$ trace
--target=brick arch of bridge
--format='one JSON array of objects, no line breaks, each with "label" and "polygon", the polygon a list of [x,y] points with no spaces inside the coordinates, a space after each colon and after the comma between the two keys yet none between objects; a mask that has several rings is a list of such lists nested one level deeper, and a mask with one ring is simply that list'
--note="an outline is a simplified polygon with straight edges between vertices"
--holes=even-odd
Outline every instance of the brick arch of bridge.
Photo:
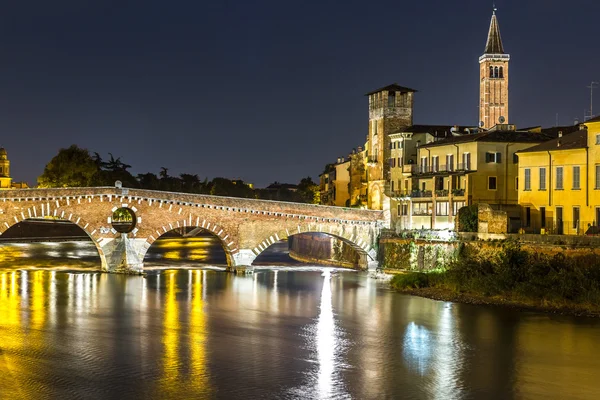
[{"label": "brick arch of bridge", "polygon": [[90,231],[91,224],[81,216],[75,213],[70,213],[66,214],[62,213],[57,215],[46,215],[42,213],[38,214],[41,209],[36,205],[32,205],[32,206],[13,212],[5,214],[0,229],[0,236],[4,234],[10,228],[24,221],[32,221],[41,217],[50,216],[58,220],[67,221],[79,227],[91,240],[98,252],[102,265],[106,265],[106,256],[102,248],[96,240],[94,240],[94,232]]},{"label": "brick arch of bridge", "polygon": [[253,253],[257,257],[275,242],[285,240],[292,236],[307,233],[317,233],[324,234],[337,239],[348,245],[356,251],[359,255],[364,255],[372,261],[376,261],[376,251],[365,238],[366,232],[349,232],[341,227],[337,230],[332,229],[328,230],[318,230],[311,226],[299,226],[297,230],[292,232],[288,229],[281,229],[259,241],[256,247],[252,249]]},{"label": "brick arch of bridge", "polygon": [[201,228],[207,231],[218,239],[225,253],[228,265],[233,265],[233,257],[239,251],[235,246],[235,235],[230,230],[230,228],[217,224],[215,220],[202,217],[190,213],[187,217],[181,218],[173,218],[159,226],[154,226],[154,232],[147,237],[145,245],[143,247],[143,251],[139,256],[143,260],[154,242],[167,233],[173,230],[184,227]]}]

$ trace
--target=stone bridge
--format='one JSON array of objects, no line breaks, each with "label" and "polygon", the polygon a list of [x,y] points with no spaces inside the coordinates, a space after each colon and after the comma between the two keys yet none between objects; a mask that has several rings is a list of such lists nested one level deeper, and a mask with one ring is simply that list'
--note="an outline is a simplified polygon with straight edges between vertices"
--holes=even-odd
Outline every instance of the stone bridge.
[{"label": "stone bridge", "polygon": [[[360,253],[368,257],[371,269],[377,265],[376,245],[380,231],[385,225],[383,212],[306,204],[157,191],[117,187],[30,189],[0,191],[0,234],[21,221],[34,218],[53,218],[71,221],[84,230],[94,242],[100,255],[103,270],[109,272],[138,273],[142,271],[145,254],[155,240],[167,232],[182,227],[198,227],[207,230],[220,239],[230,266],[250,265],[259,254],[272,244],[296,234],[310,232],[327,233],[350,245]],[[118,233],[112,223],[113,212],[121,208],[129,209],[135,216],[133,225],[129,233]]]}]

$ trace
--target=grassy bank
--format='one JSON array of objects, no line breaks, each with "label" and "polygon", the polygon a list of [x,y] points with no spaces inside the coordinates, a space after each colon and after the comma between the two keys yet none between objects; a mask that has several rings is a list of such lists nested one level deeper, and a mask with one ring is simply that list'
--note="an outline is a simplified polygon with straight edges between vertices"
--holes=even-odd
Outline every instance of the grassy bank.
[{"label": "grassy bank", "polygon": [[529,252],[522,250],[518,242],[508,241],[500,244],[496,247],[483,248],[469,245],[462,245],[455,260],[451,261],[446,269],[426,273],[420,272],[409,272],[397,275],[391,280],[392,287],[404,292],[442,300],[455,301],[479,304],[500,304],[514,307],[575,314],[600,316],[600,257],[592,254],[566,258],[563,254],[549,255]]}]

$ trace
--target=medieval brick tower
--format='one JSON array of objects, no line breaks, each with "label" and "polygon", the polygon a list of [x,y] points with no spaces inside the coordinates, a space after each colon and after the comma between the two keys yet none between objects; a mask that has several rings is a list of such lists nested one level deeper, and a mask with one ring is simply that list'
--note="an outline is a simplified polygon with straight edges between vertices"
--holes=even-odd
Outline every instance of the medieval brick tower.
[{"label": "medieval brick tower", "polygon": [[494,9],[491,21],[486,45],[484,54],[479,58],[480,68],[480,127],[488,129],[497,124],[507,124],[509,120],[508,115],[508,91],[509,65],[510,55],[504,53],[499,27],[496,15],[496,9]]},{"label": "medieval brick tower", "polygon": [[401,128],[411,126],[413,122],[413,96],[416,91],[396,84],[392,84],[366,94],[369,99],[369,131],[367,143],[367,178],[368,182],[367,205],[369,209],[382,210],[383,206],[385,193],[385,185],[389,177],[390,140],[389,135],[396,132]]}]

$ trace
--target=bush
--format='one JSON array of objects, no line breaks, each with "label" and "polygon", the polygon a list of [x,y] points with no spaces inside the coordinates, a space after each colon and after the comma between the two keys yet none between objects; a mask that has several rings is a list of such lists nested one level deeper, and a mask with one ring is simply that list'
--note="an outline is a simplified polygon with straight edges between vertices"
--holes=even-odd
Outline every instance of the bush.
[{"label": "bush", "polygon": [[463,207],[458,210],[458,228],[459,232],[478,232],[478,207],[475,203],[475,205],[467,206]]},{"label": "bush", "polygon": [[422,288],[429,287],[429,281],[428,274],[419,272],[410,272],[396,275],[392,278],[391,283],[392,287],[397,289],[418,288]]}]

